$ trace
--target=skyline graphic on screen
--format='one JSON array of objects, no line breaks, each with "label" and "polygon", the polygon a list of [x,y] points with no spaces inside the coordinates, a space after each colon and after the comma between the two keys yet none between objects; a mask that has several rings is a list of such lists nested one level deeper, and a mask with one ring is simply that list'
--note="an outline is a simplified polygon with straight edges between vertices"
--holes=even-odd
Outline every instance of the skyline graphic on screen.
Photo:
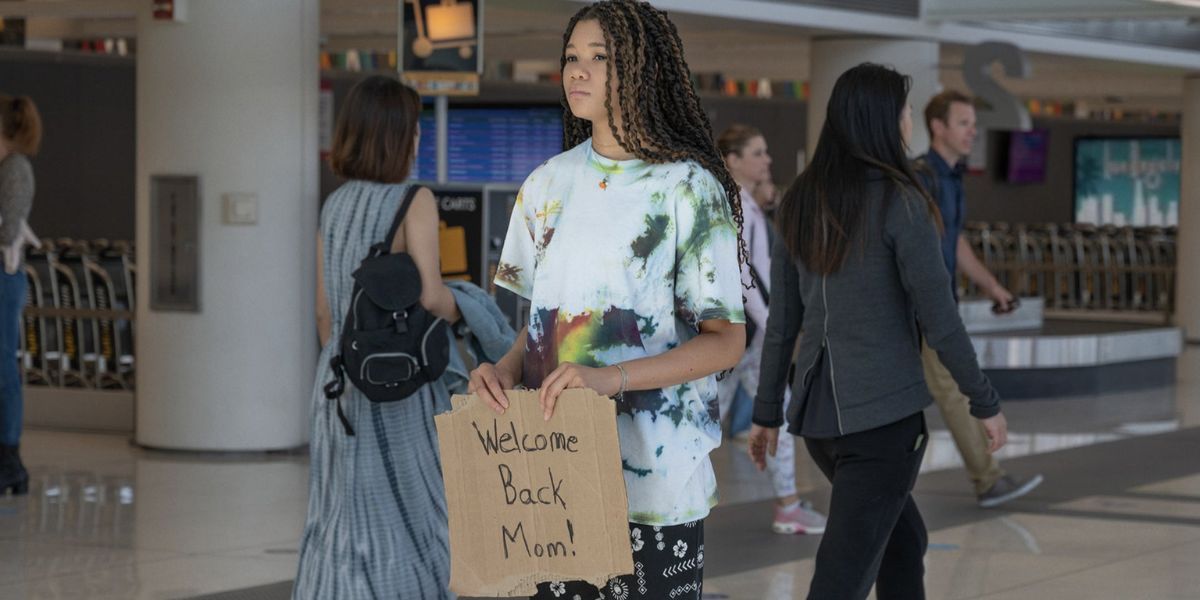
[{"label": "skyline graphic on screen", "polygon": [[1079,223],[1124,226],[1178,226],[1180,193],[1181,143],[1180,138],[1082,138],[1075,141],[1075,220]]}]

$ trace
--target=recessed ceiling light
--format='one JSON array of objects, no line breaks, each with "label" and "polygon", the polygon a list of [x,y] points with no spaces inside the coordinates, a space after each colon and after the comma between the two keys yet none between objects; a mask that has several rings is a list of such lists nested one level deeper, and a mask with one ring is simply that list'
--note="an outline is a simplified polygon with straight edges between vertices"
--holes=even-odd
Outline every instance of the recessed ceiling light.
[{"label": "recessed ceiling light", "polygon": [[1149,0],[1147,1],[1163,4],[1172,4],[1185,7],[1196,8],[1200,8],[1200,0]]}]

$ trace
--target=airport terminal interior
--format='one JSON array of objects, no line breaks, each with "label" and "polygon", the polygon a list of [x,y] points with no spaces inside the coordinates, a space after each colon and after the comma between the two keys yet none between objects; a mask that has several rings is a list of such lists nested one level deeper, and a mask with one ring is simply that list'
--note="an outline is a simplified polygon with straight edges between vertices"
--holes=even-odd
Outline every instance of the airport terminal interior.
[{"label": "airport terminal interior", "polygon": [[[17,358],[25,392],[20,454],[30,474],[26,494],[0,494],[0,600],[67,598],[261,600],[291,598],[309,501],[311,416],[318,343],[314,321],[315,237],[322,201],[343,183],[328,166],[335,116],[354,84],[373,74],[396,74],[421,92],[420,138],[412,179],[430,188],[439,204],[442,276],[482,287],[517,331],[529,321],[529,302],[493,283],[518,188],[530,171],[563,149],[561,54],[565,24],[585,3],[573,0],[0,0],[0,94],[30,97],[39,108],[45,134],[40,152],[31,159],[37,187],[28,223],[42,243],[23,254],[28,287]],[[714,135],[739,122],[761,129],[771,155],[770,182],[785,190],[810,159],[836,77],[861,62],[885,63],[912,77],[913,156],[930,147],[921,109],[938,92],[951,88],[975,96],[979,132],[963,180],[967,216],[962,238],[1020,305],[1004,315],[967,276],[956,278],[960,313],[983,369],[1003,399],[1010,440],[996,458],[1016,481],[1042,480],[996,506],[983,509],[954,441],[935,406],[926,410],[930,435],[914,494],[929,531],[925,582],[928,599],[1200,599],[1200,218],[1200,3],[1195,0],[649,0],[671,16]],[[722,419],[726,437],[712,454],[720,500],[705,522],[703,599],[780,600],[807,597],[820,536],[773,533],[774,488],[749,459],[746,437],[755,390],[742,390]],[[830,484],[797,443],[796,490],[818,513],[829,511]]]}]

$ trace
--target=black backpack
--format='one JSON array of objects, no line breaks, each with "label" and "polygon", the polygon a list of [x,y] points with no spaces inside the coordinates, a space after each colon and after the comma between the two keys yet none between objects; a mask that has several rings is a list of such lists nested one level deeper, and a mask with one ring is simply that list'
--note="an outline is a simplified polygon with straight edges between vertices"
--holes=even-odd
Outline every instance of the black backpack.
[{"label": "black backpack", "polygon": [[355,433],[342,409],[340,398],[344,391],[346,378],[372,402],[391,402],[403,400],[425,385],[437,380],[447,368],[450,352],[447,322],[426,310],[419,302],[422,288],[419,271],[408,253],[391,253],[392,241],[419,187],[414,185],[409,187],[385,239],[373,245],[352,275],[354,282],[350,305],[344,320],[339,343],[339,353],[329,360],[335,378],[324,386],[325,398],[337,401],[337,414],[349,436]]}]

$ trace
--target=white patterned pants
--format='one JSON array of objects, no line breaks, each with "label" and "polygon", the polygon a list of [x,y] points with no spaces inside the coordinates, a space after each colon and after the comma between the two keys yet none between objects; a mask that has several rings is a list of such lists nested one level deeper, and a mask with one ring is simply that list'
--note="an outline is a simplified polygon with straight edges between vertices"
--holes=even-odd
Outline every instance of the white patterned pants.
[{"label": "white patterned pants", "polygon": [[[718,381],[718,399],[720,414],[723,421],[728,413],[739,387],[743,389],[753,398],[758,390],[761,350],[761,343],[756,341],[747,351],[735,369]],[[777,499],[797,493],[794,451],[795,437],[787,433],[786,427],[781,429],[778,439],[776,455],[767,457],[766,471],[770,479]],[[791,392],[789,388],[785,391],[784,408],[785,415],[791,402]]]},{"label": "white patterned pants", "polygon": [[702,593],[704,550],[703,519],[679,525],[662,527],[630,523],[630,537],[633,554],[634,574],[613,578],[601,589],[584,582],[545,582],[537,586],[538,592],[530,600],[700,600]]}]

